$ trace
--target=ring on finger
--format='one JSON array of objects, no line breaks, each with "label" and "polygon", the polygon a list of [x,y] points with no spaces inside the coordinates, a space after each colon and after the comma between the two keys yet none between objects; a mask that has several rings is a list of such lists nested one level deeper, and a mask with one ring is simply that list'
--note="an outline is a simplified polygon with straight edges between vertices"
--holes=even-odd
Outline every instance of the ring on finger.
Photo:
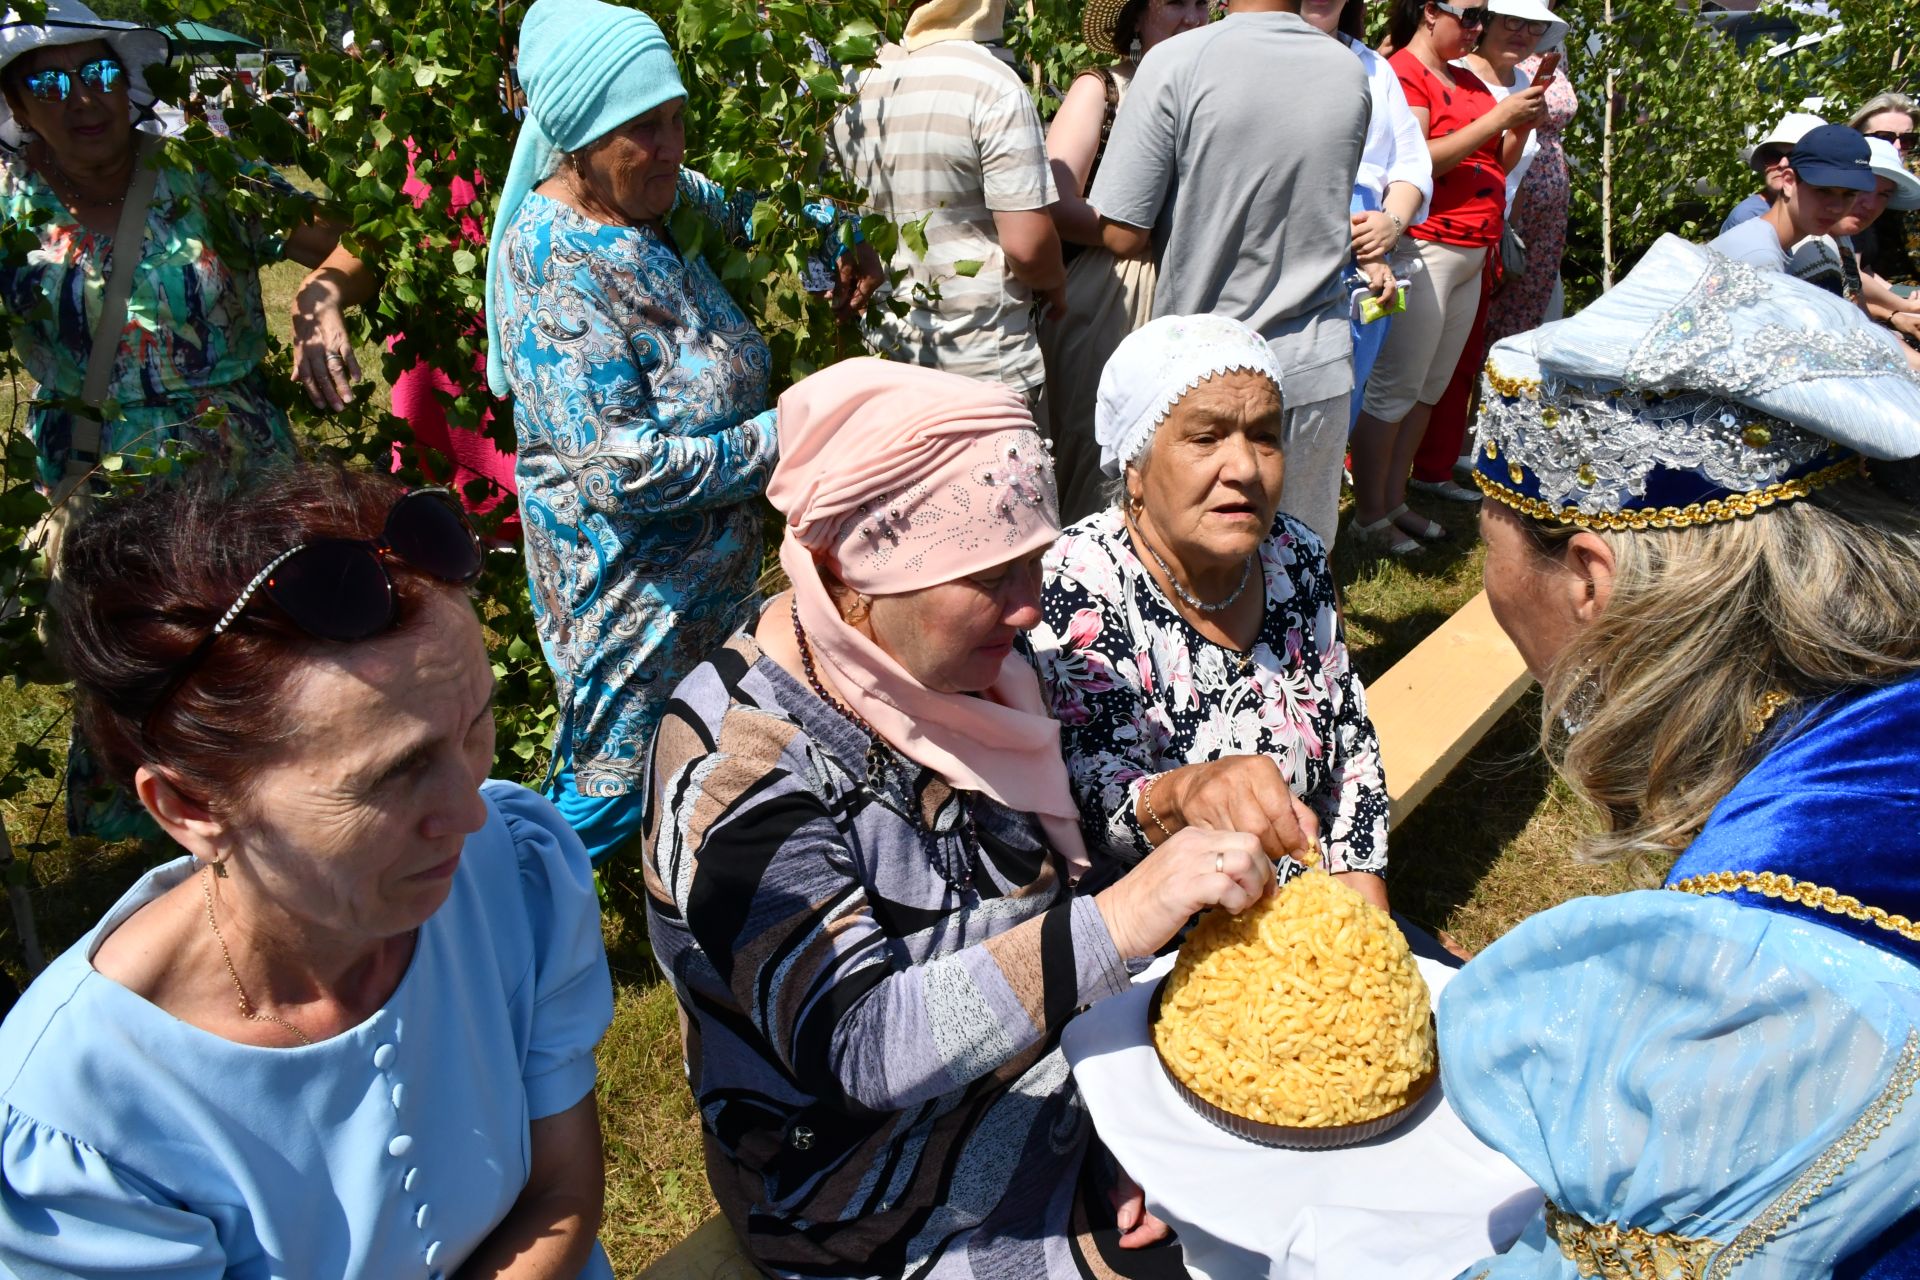
[{"label": "ring on finger", "polygon": [[1216,873],[1224,873],[1224,852],[1216,852],[1215,865],[1214,869]]},{"label": "ring on finger", "polygon": [[329,353],[325,359],[329,365],[345,367],[345,358],[336,353]]}]

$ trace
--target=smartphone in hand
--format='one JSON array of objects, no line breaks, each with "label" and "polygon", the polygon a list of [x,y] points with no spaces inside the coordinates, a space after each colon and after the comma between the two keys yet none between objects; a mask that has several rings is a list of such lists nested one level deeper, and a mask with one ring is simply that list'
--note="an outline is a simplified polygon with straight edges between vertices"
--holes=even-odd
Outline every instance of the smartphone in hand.
[{"label": "smartphone in hand", "polygon": [[1548,83],[1558,69],[1562,58],[1561,51],[1555,50],[1543,55],[1533,78],[1533,83],[1543,85]]}]

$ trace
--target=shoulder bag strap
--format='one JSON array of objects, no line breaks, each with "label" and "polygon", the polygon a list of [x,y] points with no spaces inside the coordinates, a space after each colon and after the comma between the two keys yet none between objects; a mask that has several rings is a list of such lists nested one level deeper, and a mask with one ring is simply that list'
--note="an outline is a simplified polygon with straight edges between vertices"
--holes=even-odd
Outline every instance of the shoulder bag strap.
[{"label": "shoulder bag strap", "polygon": [[76,418],[66,471],[89,470],[99,462],[102,433],[99,411],[107,397],[113,368],[124,330],[133,278],[144,252],[147,214],[157,185],[157,168],[152,162],[152,144],[143,138],[136,150],[134,174],[122,208],[113,243],[113,260],[94,334],[81,397],[90,413]]}]

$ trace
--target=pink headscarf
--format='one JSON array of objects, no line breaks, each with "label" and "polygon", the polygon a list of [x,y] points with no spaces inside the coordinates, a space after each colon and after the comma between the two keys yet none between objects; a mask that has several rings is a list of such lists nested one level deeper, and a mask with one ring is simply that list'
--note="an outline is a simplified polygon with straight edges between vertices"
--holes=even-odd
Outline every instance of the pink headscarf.
[{"label": "pink headscarf", "polygon": [[980,792],[1016,811],[1034,813],[1077,877],[1089,865],[1054,721],[1034,671],[1018,656],[1009,654],[995,683],[978,696],[938,693],[924,686],[875,644],[842,620],[821,579],[818,564],[825,562],[844,584],[863,594],[894,594],[945,583],[1044,548],[1059,534],[1050,456],[1021,397],[1004,386],[911,365],[861,357],[832,366],[793,385],[778,401],[781,453],[767,495],[788,520],[780,553],[817,666],[826,672],[848,705],[902,755],[935,772],[957,789]]}]

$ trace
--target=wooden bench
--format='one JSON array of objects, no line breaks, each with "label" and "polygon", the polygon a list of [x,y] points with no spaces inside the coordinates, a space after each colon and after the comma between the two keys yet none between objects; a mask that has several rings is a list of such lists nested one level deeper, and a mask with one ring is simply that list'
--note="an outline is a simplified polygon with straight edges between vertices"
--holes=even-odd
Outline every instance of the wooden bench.
[{"label": "wooden bench", "polygon": [[[1390,825],[1397,825],[1433,790],[1523,694],[1532,681],[1518,653],[1495,622],[1483,591],[1366,689],[1368,710],[1380,739],[1383,764],[1391,800]],[[746,1258],[725,1219],[715,1215],[640,1274],[641,1280],[755,1280],[759,1274]]]},{"label": "wooden bench", "polygon": [[1419,805],[1513,705],[1533,682],[1522,659],[1493,618],[1484,590],[1386,672],[1366,686],[1368,711],[1381,743],[1382,762],[1391,801],[1390,826],[1396,826]]}]

